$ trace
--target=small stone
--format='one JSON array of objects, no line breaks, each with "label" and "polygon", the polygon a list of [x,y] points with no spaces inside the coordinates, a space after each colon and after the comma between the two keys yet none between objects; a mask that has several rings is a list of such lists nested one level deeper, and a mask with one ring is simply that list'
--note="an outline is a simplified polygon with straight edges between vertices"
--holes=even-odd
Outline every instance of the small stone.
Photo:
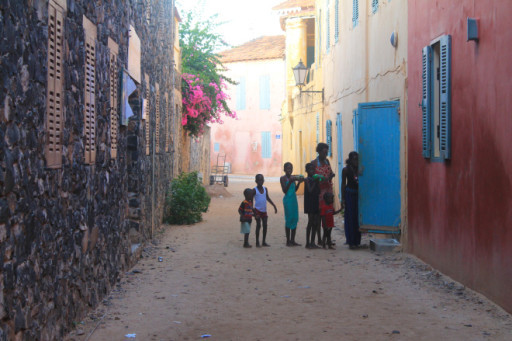
[{"label": "small stone", "polygon": [[468,327],[472,327],[472,324],[466,324],[463,326]]},{"label": "small stone", "polygon": [[86,333],[81,329],[79,329],[76,331],[76,335],[83,335]]},{"label": "small stone", "polygon": [[394,330],[393,329],[392,334],[400,334],[400,331],[398,330]]}]

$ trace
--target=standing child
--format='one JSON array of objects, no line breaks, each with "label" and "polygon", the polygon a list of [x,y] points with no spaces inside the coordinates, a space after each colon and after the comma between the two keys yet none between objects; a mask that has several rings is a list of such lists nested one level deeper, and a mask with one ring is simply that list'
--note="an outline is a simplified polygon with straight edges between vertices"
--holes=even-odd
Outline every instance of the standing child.
[{"label": "standing child", "polygon": [[283,203],[285,214],[285,224],[286,242],[286,246],[299,246],[301,245],[295,242],[296,229],[298,221],[298,203],[296,193],[300,186],[300,183],[304,181],[304,178],[299,176],[292,176],[293,166],[289,161],[284,164],[284,169],[285,175],[280,178],[281,187],[284,194]]},{"label": "standing child", "polygon": [[243,248],[249,248],[253,247],[249,244],[249,240],[250,226],[252,221],[253,211],[253,207],[252,200],[254,195],[254,191],[250,188],[246,188],[243,192],[245,199],[240,205],[238,209],[238,212],[240,216],[241,228],[241,233],[244,234],[244,241]]},{"label": "standing child", "polygon": [[[304,213],[308,214],[308,222],[306,230],[306,248],[311,249],[315,249],[319,247],[314,243],[317,231],[320,227],[319,202],[320,187],[318,182],[319,176],[315,177],[315,165],[311,163],[306,163],[305,169],[308,176],[305,180],[304,203]],[[320,236],[317,243],[321,244]]]},{"label": "standing child", "polygon": [[275,213],[277,213],[277,209],[275,205],[270,198],[268,194],[267,188],[263,186],[264,180],[264,176],[261,174],[257,174],[255,177],[255,181],[257,185],[254,189],[255,196],[254,197],[254,214],[256,222],[256,247],[260,247],[259,238],[259,234],[261,226],[263,224],[262,247],[267,247],[271,246],[266,243],[267,225],[268,218],[267,211],[267,201],[274,207]]},{"label": "standing child", "polygon": [[323,237],[322,245],[325,249],[327,247],[330,249],[335,249],[332,242],[331,237],[332,228],[334,227],[334,215],[342,211],[341,210],[335,211],[333,205],[334,196],[332,193],[326,192],[323,197],[324,201],[321,205],[320,213],[322,220],[322,224],[324,232]]}]

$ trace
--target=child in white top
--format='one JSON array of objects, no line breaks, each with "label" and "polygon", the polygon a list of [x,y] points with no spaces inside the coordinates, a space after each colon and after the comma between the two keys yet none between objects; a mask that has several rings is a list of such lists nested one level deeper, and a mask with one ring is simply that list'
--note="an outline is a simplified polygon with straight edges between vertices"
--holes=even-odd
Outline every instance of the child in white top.
[{"label": "child in white top", "polygon": [[277,213],[277,209],[275,205],[270,198],[268,194],[267,188],[263,186],[264,180],[264,176],[261,174],[257,174],[255,177],[255,181],[257,185],[254,189],[254,215],[256,222],[256,247],[260,247],[259,238],[259,232],[263,221],[263,229],[262,242],[261,246],[267,247],[271,246],[266,243],[267,225],[268,218],[267,211],[267,201],[274,207],[275,213]]}]

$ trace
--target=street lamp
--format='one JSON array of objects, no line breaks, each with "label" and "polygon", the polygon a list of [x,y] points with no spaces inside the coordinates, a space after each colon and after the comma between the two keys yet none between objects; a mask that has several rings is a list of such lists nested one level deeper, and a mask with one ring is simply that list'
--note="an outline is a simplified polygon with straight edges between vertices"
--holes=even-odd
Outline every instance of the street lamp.
[{"label": "street lamp", "polygon": [[322,93],[322,101],[324,97],[324,93],[323,89],[320,91],[314,91],[310,90],[302,91],[302,87],[305,85],[305,81],[307,76],[309,72],[309,68],[308,68],[303,64],[302,60],[300,60],[296,67],[292,68],[296,84],[299,87],[300,93]]}]

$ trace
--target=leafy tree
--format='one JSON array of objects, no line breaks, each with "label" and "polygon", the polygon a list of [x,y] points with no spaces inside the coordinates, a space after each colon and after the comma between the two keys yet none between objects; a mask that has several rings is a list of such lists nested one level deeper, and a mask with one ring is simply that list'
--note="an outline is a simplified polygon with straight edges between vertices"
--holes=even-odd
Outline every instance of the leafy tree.
[{"label": "leafy tree", "polygon": [[223,116],[236,118],[236,113],[229,108],[226,102],[229,98],[225,91],[227,84],[237,84],[222,74],[225,69],[219,59],[219,55],[215,51],[220,48],[227,46],[221,36],[214,31],[220,25],[217,21],[217,15],[213,16],[206,20],[196,20],[191,11],[184,15],[184,19],[180,26],[180,44],[182,52],[182,65],[183,69],[182,84],[182,98],[183,105],[182,124],[192,137],[203,134],[204,124],[215,123],[223,123]]}]

